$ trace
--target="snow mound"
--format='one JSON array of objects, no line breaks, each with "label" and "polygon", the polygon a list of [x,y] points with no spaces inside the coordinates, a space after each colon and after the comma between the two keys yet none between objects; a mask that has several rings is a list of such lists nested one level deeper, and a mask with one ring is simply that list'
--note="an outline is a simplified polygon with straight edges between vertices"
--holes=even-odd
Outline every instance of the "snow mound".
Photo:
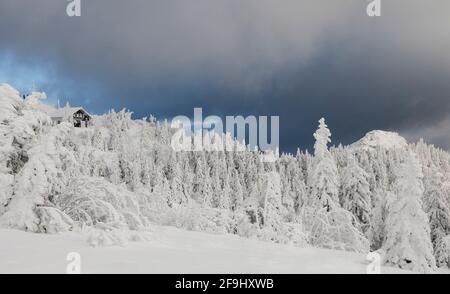
[{"label": "snow mound", "polygon": [[377,130],[373,130],[375,131],[368,132],[363,138],[356,142],[351,145],[352,148],[367,150],[372,150],[377,148],[388,149],[404,148],[408,145],[407,140],[398,134],[399,133]]}]

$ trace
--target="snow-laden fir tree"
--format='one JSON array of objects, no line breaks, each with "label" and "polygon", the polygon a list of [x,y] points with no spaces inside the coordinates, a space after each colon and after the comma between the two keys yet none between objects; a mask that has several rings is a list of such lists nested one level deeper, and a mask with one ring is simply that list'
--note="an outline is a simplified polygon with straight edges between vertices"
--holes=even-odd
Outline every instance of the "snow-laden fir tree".
[{"label": "snow-laden fir tree", "polygon": [[369,240],[372,251],[375,251],[381,248],[385,237],[385,228],[384,228],[386,216],[386,199],[390,199],[392,196],[392,192],[384,190],[382,187],[372,193],[372,199],[373,207],[371,211],[369,228],[365,234]]},{"label": "snow-laden fir tree", "polygon": [[244,198],[244,194],[242,186],[239,177],[238,171],[234,168],[232,171],[230,182],[230,186],[231,208],[234,212],[235,211],[243,207]]},{"label": "snow-laden fir tree", "polygon": [[438,171],[432,168],[431,176],[424,198],[425,209],[428,214],[431,233],[431,240],[433,245],[434,253],[436,260],[436,265],[440,267],[449,266],[450,268],[450,249],[446,241],[446,236],[450,234],[450,210],[447,205],[445,200],[445,196],[442,189],[443,179],[443,175]]},{"label": "snow-laden fir tree", "polygon": [[264,202],[263,203],[263,226],[262,230],[265,239],[269,239],[277,242],[281,238],[283,238],[283,227],[281,209],[281,184],[280,175],[275,171],[265,173],[264,177],[263,190],[262,188]]},{"label": "snow-laden fir tree", "polygon": [[37,93],[32,93],[24,102],[17,90],[8,85],[0,85],[0,183],[0,216],[7,210],[6,207],[10,201],[14,192],[15,178],[28,160],[29,156],[27,152],[39,139],[39,137],[47,132],[51,125],[51,119],[42,112],[35,109],[40,105],[39,101],[46,98],[45,94]]},{"label": "snow-laden fir tree", "polygon": [[354,225],[356,220],[352,213],[342,208],[340,205],[338,197],[339,191],[339,178],[337,168],[333,157],[328,149],[327,145],[330,141],[331,134],[323,118],[319,120],[319,127],[314,136],[316,140],[314,147],[315,154],[312,163],[311,172],[309,176],[310,194],[306,205],[302,208],[301,217],[304,223],[304,227],[309,231],[310,237],[310,241],[313,245],[327,248],[340,249],[352,251],[364,252],[368,250],[368,241]]},{"label": "snow-laden fir tree", "polygon": [[353,213],[355,215],[362,227],[363,231],[366,231],[370,221],[371,203],[371,197],[368,179],[368,174],[359,166],[354,157],[350,152],[347,152],[346,165],[343,170],[341,181],[342,185],[341,190],[341,199],[342,207]]},{"label": "snow-laden fir tree", "polygon": [[[63,212],[51,209],[53,198],[57,195],[64,189],[68,178],[72,175],[72,167],[77,165],[75,158],[69,149],[64,146],[64,139],[70,131],[69,123],[62,123],[50,131],[47,135],[42,137],[36,145],[28,151],[28,155],[29,159],[16,177],[15,184],[14,196],[8,204],[8,209],[0,218],[0,223],[6,226],[33,232],[54,232],[67,230],[70,226]],[[48,217],[48,213],[54,215],[56,219],[64,221],[60,222],[54,222]],[[44,223],[40,217],[44,214],[51,223]],[[64,172],[59,172],[60,167],[64,167]]]},{"label": "snow-laden fir tree", "polygon": [[327,146],[331,141],[331,133],[326,124],[324,118],[319,119],[319,126],[317,130],[314,134],[315,141],[314,148],[314,156],[312,169],[309,175],[308,183],[311,188],[310,192],[309,205],[319,207],[324,207],[328,211],[339,202],[338,196],[339,194],[339,177],[337,167],[333,157],[329,151]]},{"label": "snow-laden fir tree", "polygon": [[424,191],[422,180],[423,175],[421,165],[413,151],[407,151],[403,163],[401,164],[397,173],[397,179],[395,183],[393,197],[388,199],[387,210],[388,213],[385,226],[386,234],[386,239],[383,247],[386,253],[385,258],[385,263],[409,270],[423,272],[429,272],[435,270],[435,259],[433,255],[433,248],[430,239],[430,227],[428,222],[428,218],[422,207],[422,199]]}]

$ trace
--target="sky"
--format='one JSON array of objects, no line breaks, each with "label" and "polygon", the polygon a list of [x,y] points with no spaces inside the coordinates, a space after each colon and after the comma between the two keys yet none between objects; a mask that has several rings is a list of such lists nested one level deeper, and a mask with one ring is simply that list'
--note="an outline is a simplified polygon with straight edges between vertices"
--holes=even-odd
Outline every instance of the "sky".
[{"label": "sky", "polygon": [[314,140],[312,135],[321,117],[325,117],[333,135],[333,144],[349,144],[375,129],[395,131],[413,141],[422,137],[427,141],[445,149],[450,149],[450,0],[381,0],[381,17],[370,17],[365,13],[369,0],[132,0],[81,0],[81,17],[69,17],[66,13],[67,0],[0,0],[0,83],[8,83],[26,94],[35,83],[37,90],[46,92],[50,102],[60,101],[82,106],[91,112],[100,114],[110,109],[130,108],[136,118],[153,115],[160,119],[181,115],[192,116],[194,107],[202,107],[204,115],[263,115],[280,117],[280,148],[284,151],[311,148]]}]

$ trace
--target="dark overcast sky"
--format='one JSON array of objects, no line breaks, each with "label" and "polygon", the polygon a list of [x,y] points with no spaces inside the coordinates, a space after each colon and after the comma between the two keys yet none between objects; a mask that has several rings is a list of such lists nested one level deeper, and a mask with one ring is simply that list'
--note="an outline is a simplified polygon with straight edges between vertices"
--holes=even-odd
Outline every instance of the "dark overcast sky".
[{"label": "dark overcast sky", "polygon": [[159,118],[169,118],[179,115],[192,115],[194,107],[203,107],[205,115],[280,115],[281,149],[292,151],[298,147],[309,148],[313,142],[313,133],[321,116],[325,116],[333,133],[333,143],[349,143],[373,129],[395,130],[412,140],[421,137],[444,148],[450,148],[450,0],[382,0],[382,17],[372,18],[366,16],[366,0],[140,0],[81,0],[82,16],[69,18],[64,10],[68,2],[63,0],[0,0],[0,83],[7,82],[23,91],[28,91],[33,81],[54,101],[59,96],[73,104],[81,104],[91,111],[101,113],[111,108],[120,109],[125,107],[134,111],[136,118],[153,114]]}]

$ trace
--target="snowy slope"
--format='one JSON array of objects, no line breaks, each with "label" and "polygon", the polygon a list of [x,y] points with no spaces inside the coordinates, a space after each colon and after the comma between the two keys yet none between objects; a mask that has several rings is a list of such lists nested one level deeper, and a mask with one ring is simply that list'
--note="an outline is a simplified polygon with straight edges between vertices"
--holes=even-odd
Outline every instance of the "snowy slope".
[{"label": "snowy slope", "polygon": [[[216,235],[182,230],[169,227],[156,227],[152,235],[152,240],[145,242],[130,243],[126,248],[120,247],[94,248],[89,246],[82,235],[74,233],[66,233],[58,235],[34,234],[14,230],[0,229],[0,273],[65,273],[68,263],[66,259],[68,252],[78,252],[81,256],[81,273],[290,273],[366,273],[366,263],[364,254],[353,253],[313,248],[301,248],[264,242],[242,238],[232,235]],[[381,273],[408,273],[395,268],[382,267]]]},{"label": "snowy slope", "polygon": [[351,145],[351,147],[364,150],[368,150],[375,149],[378,147],[386,149],[401,148],[407,147],[408,144],[406,140],[397,133],[395,132],[390,132],[378,130],[374,130],[369,132],[361,139]]}]

